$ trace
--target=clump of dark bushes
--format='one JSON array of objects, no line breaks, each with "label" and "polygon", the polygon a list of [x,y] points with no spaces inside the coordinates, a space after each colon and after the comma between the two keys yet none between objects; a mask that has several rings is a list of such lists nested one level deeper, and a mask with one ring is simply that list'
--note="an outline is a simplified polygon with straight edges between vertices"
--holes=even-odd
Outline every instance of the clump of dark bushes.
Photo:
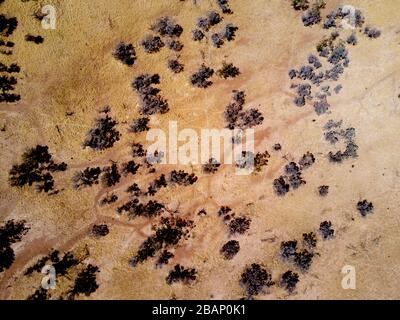
[{"label": "clump of dark bushes", "polygon": [[176,264],[173,270],[171,270],[166,278],[166,282],[170,285],[175,282],[182,282],[186,284],[188,284],[195,280],[196,278],[197,271],[193,268],[185,268],[179,264]]},{"label": "clump of dark bushes", "polygon": [[271,278],[271,274],[270,274],[262,267],[258,264],[254,263],[250,265],[252,266],[247,267],[242,274],[240,279],[240,283],[245,289],[248,296],[251,297],[259,294],[263,292],[264,288],[274,285],[274,283]]},{"label": "clump of dark bushes", "polygon": [[135,63],[136,59],[136,53],[134,48],[132,44],[126,44],[123,42],[119,42],[121,43],[118,43],[114,50],[113,54],[114,58],[129,66],[131,66]]},{"label": "clump of dark bushes", "polygon": [[155,232],[144,241],[140,246],[137,252],[130,261],[130,265],[134,267],[139,263],[141,263],[145,261],[149,258],[154,256],[157,252],[163,249],[167,249],[176,246],[180,241],[188,236],[190,230],[193,226],[193,221],[171,216],[172,217],[163,217],[158,225],[154,227]]},{"label": "clump of dark bushes", "polygon": [[110,148],[120,139],[120,133],[114,128],[117,124],[116,120],[112,119],[109,115],[105,114],[107,115],[102,116],[97,119],[96,118],[95,127],[88,132],[87,137],[83,144],[85,147],[89,147],[93,149],[98,151]]},{"label": "clump of dark bushes", "polygon": [[168,102],[159,95],[160,90],[152,86],[152,85],[160,83],[160,78],[158,74],[148,75],[150,74],[144,74],[137,77],[133,80],[132,85],[133,89],[139,93],[141,100],[140,113],[146,115],[150,115],[154,114],[159,113],[163,114],[169,111]]},{"label": "clump of dark bushes", "polygon": [[214,70],[213,69],[208,67],[203,64],[204,65],[201,65],[198,71],[193,74],[190,78],[190,81],[193,86],[200,88],[205,88],[209,87],[212,83],[213,82],[208,79],[213,76],[214,72]]},{"label": "clump of dark bushes", "polygon": [[230,77],[233,78],[239,75],[240,73],[239,69],[236,67],[231,63],[228,64],[228,63],[223,62],[222,68],[217,71],[218,76],[222,77],[222,78],[226,79]]},{"label": "clump of dark bushes", "polygon": [[221,249],[221,253],[224,257],[225,259],[230,260],[238,253],[240,249],[240,245],[238,241],[236,240],[230,240],[223,245]]},{"label": "clump of dark bushes", "polygon": [[26,221],[22,220],[20,221],[8,220],[5,224],[0,227],[0,273],[7,269],[11,266],[15,259],[15,255],[11,245],[17,242],[20,242],[23,236],[28,232],[29,228],[25,225]]},{"label": "clump of dark bushes", "polygon": [[22,158],[23,162],[20,164],[13,165],[9,173],[10,177],[9,179],[11,186],[21,187],[28,184],[30,186],[35,183],[39,192],[41,191],[48,192],[54,189],[54,180],[51,173],[59,171],[65,171],[67,168],[67,164],[63,162],[61,163],[55,163],[51,155],[48,151],[48,147],[46,146],[37,145],[36,147],[29,149],[23,153]]}]

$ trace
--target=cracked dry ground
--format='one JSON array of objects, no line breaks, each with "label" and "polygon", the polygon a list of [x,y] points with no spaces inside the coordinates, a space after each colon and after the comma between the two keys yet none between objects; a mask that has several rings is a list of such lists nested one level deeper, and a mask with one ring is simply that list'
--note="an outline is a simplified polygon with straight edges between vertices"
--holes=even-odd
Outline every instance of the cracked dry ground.
[{"label": "cracked dry ground", "polygon": [[[10,73],[17,79],[13,92],[20,95],[19,101],[0,103],[0,205],[1,248],[0,299],[48,298],[103,299],[342,299],[399,298],[399,161],[400,144],[397,135],[400,124],[400,30],[398,1],[349,0],[349,4],[360,10],[366,21],[355,29],[357,45],[345,41],[354,31],[339,27],[322,28],[327,15],[337,9],[341,2],[329,1],[321,11],[322,22],[307,27],[302,23],[303,10],[293,10],[289,1],[275,0],[229,1],[230,13],[215,1],[139,1],[49,1],[57,10],[56,30],[44,30],[33,14],[41,9],[36,1],[5,1],[0,4],[0,14],[18,19],[18,26],[7,36],[7,22],[2,21],[2,41],[13,41],[13,47],[2,46],[1,63],[8,66],[15,62],[22,70]],[[222,165],[207,173],[201,165],[147,165],[142,157],[132,155],[132,143],[148,146],[145,132],[130,129],[134,119],[149,117],[148,127],[167,130],[169,121],[177,121],[179,129],[223,128],[228,125],[255,126],[255,151],[264,161],[259,170],[250,175],[236,175],[234,166]],[[47,146],[52,158],[39,163],[53,178],[31,185],[11,186],[11,167],[23,163],[22,154],[37,145]],[[97,118],[115,119],[118,139],[101,150],[83,146]],[[58,250],[58,256],[45,260],[56,264],[57,288],[46,294],[39,289],[42,278],[40,259],[50,254]],[[168,101],[168,111],[161,109],[143,115],[143,97],[155,87],[161,90],[156,95]],[[333,65],[316,50],[322,39],[331,39],[334,31],[340,32],[332,38],[339,43]],[[358,287],[354,290],[344,290],[341,285],[344,265],[355,266]],[[170,35],[149,28],[166,15],[183,28]],[[242,119],[223,118],[229,103],[240,103],[239,91],[246,92]],[[98,183],[77,187],[77,172],[99,167]],[[134,90],[131,85],[133,80],[145,74],[159,75],[159,82]],[[215,71],[205,88],[200,87],[209,80],[192,77],[203,64]],[[233,77],[223,77],[222,62],[231,63],[241,72]],[[338,65],[324,82],[318,85],[317,72]],[[312,54],[323,64],[313,71],[300,68],[315,63]],[[93,286],[79,291],[77,284],[84,277]],[[43,43],[26,41],[27,34],[44,37]],[[25,231],[6,224],[11,221],[24,221]],[[233,39],[224,31],[229,24],[237,28]],[[143,43],[147,36],[160,36],[163,46],[157,41]],[[195,28],[204,33],[204,39],[193,41]],[[133,64],[130,47],[116,47],[121,42],[134,45]],[[165,229],[174,231],[171,239],[160,236]],[[258,110],[263,119],[246,112],[252,108]],[[127,166],[130,160],[141,165],[137,170]],[[380,29],[376,37],[366,27]],[[216,11],[222,20],[208,14]],[[127,189],[136,183],[140,190]],[[255,121],[246,123],[247,115]],[[184,176],[179,169],[194,176]]]}]

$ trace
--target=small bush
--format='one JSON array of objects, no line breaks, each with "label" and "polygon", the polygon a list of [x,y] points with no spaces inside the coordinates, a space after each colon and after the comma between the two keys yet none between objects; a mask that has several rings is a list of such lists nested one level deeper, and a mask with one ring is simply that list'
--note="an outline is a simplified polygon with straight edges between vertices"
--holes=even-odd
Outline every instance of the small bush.
[{"label": "small bush", "polygon": [[299,275],[296,273],[291,271],[287,271],[282,275],[280,285],[285,289],[290,293],[291,293],[294,291],[299,280]]},{"label": "small bush", "polygon": [[217,71],[217,74],[221,77],[225,79],[229,78],[229,77],[233,78],[239,75],[240,73],[239,69],[236,67],[231,63],[228,64],[224,62],[222,68]]},{"label": "small bush", "polygon": [[140,43],[146,53],[155,53],[160,51],[163,46],[164,48],[164,43],[159,36],[154,36],[148,35],[150,36],[145,37]]},{"label": "small bush", "polygon": [[114,58],[129,66],[131,66],[135,63],[136,59],[136,53],[134,48],[132,44],[126,44],[123,42],[119,42],[121,43],[118,43],[114,50],[113,54]]},{"label": "small bush", "polygon": [[223,246],[221,250],[221,254],[223,255],[225,259],[230,260],[239,252],[240,248],[239,242],[236,240],[231,240],[226,243]]},{"label": "small bush", "polygon": [[325,221],[321,223],[320,226],[319,230],[321,235],[323,238],[324,239],[329,239],[333,237],[334,235],[334,231],[332,228],[332,223],[329,221]]},{"label": "small bush", "polygon": [[370,202],[364,199],[364,200],[358,202],[357,205],[357,209],[364,218],[367,214],[373,213],[374,208],[372,202]]},{"label": "small bush", "polygon": [[258,264],[253,263],[250,267],[247,267],[241,276],[240,283],[245,289],[248,296],[252,296],[260,294],[264,289],[266,287],[271,287],[274,283],[271,279],[271,275],[263,268]]},{"label": "small bush", "polygon": [[209,87],[212,83],[212,81],[208,80],[208,79],[212,77],[214,73],[214,70],[208,67],[203,64],[196,73],[193,74],[190,79],[192,85],[199,88],[205,88]]},{"label": "small bush", "polygon": [[185,268],[178,264],[173,268],[175,269],[171,270],[166,278],[166,282],[170,285],[175,282],[182,282],[186,284],[188,284],[195,280],[196,280],[196,276],[197,272],[194,268]]}]

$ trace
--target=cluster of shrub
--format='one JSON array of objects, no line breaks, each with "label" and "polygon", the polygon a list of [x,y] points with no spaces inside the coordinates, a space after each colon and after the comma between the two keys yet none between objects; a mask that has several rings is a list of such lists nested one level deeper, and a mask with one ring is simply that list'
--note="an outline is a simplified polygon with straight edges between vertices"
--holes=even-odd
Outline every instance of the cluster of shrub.
[{"label": "cluster of shrub", "polygon": [[290,188],[296,189],[307,182],[303,179],[301,175],[302,170],[309,168],[315,162],[315,158],[313,154],[308,151],[307,153],[302,156],[298,163],[294,162],[293,161],[286,165],[285,166],[283,175],[273,181],[273,187],[275,191],[278,196],[283,196],[289,192]]},{"label": "cluster of shrub", "polygon": [[[299,241],[295,240],[285,241],[281,242],[280,250],[280,254],[283,259],[287,261],[291,262],[302,271],[307,271],[310,267],[312,263],[312,260],[315,254],[315,250],[317,242],[317,238],[315,232],[310,232],[308,233],[303,233],[302,238],[303,247],[301,250],[297,246]],[[332,227],[332,223],[329,221],[322,221],[319,227],[319,232],[321,236],[324,240],[332,239],[334,235],[334,231]]]},{"label": "cluster of shrub", "polygon": [[239,252],[240,248],[240,246],[239,241],[235,240],[230,240],[224,244],[221,249],[221,253],[226,260],[230,260]]},{"label": "cluster of shrub", "polygon": [[68,276],[71,268],[77,266],[81,263],[80,259],[76,258],[72,252],[66,252],[61,256],[59,250],[51,250],[49,254],[40,258],[36,263],[26,269],[24,273],[25,276],[31,276],[35,272],[40,273],[42,269],[46,264],[46,263],[50,262],[55,269],[58,276]]},{"label": "cluster of shrub", "polygon": [[370,202],[365,199],[363,200],[358,202],[357,205],[357,209],[363,217],[367,216],[369,214],[373,213],[374,209],[372,202]]},{"label": "cluster of shrub", "polygon": [[216,2],[219,7],[224,14],[233,14],[233,12],[230,7],[229,2],[228,0],[216,0]]},{"label": "cluster of shrub", "polygon": [[219,168],[221,164],[215,159],[214,158],[210,158],[207,162],[202,165],[202,171],[207,174],[213,174],[218,171],[218,167]]},{"label": "cluster of shrub", "polygon": [[[154,53],[159,51],[166,45],[171,50],[177,52],[181,51],[183,48],[183,44],[179,41],[179,37],[182,35],[183,29],[180,25],[176,23],[168,16],[165,16],[158,19],[155,24],[151,26],[150,30],[159,35],[148,35],[141,41],[141,45],[146,53]],[[178,61],[178,57],[173,59],[169,59],[167,63],[168,68],[175,73],[179,73],[183,71],[184,65]]]},{"label": "cluster of shrub", "polygon": [[[200,17],[197,21],[197,28],[192,31],[192,39],[195,41],[200,41],[206,37],[206,33],[210,31],[211,28],[217,25],[222,22],[223,18],[220,14],[215,11],[209,11],[206,17]],[[227,41],[232,41],[235,39],[236,31],[239,29],[231,23],[227,23],[224,27],[220,32],[216,32],[212,33],[211,38],[212,43],[215,47],[219,48]],[[223,10],[223,13],[232,13],[231,11],[229,12]]]},{"label": "cluster of shrub", "polygon": [[116,209],[117,213],[122,214],[120,213],[127,212],[128,219],[132,219],[138,216],[149,218],[155,217],[161,215],[165,208],[163,204],[155,200],[150,200],[144,204],[139,201],[136,197],[135,199],[130,200]]},{"label": "cluster of shrub", "polygon": [[245,102],[245,95],[244,91],[234,91],[232,96],[233,101],[226,106],[224,113],[224,117],[227,124],[227,128],[232,130],[236,128],[241,129],[245,129],[254,127],[254,126],[262,124],[264,118],[260,112],[256,108],[251,108],[247,110],[243,110]]},{"label": "cluster of shrub", "polygon": [[138,263],[142,263],[148,259],[154,257],[158,252],[172,248],[178,245],[180,241],[188,238],[190,230],[194,227],[193,221],[174,216],[162,217],[159,223],[153,227],[154,233],[145,240],[140,246],[136,254],[131,259],[129,263],[134,268]]},{"label": "cluster of shrub", "polygon": [[[149,35],[144,38],[140,43],[146,53],[154,53],[160,51],[161,48],[165,46],[165,42],[167,42],[168,46],[171,50],[180,51],[182,48],[182,44],[177,40],[183,32],[183,28],[178,24],[173,21],[170,17],[165,16],[158,19],[156,23],[149,28],[154,32],[159,35]],[[164,41],[161,37],[166,38]]]},{"label": "cluster of shrub", "polygon": [[299,274],[290,270],[287,271],[282,274],[278,283],[272,280],[272,275],[263,267],[260,264],[254,263],[247,267],[241,275],[240,282],[241,286],[245,288],[246,294],[246,299],[253,299],[255,296],[265,292],[264,289],[270,287],[276,284],[280,285],[281,287],[291,293],[295,290],[296,286],[299,281]]},{"label": "cluster of shrub", "polygon": [[251,219],[248,218],[244,216],[236,216],[236,215],[232,210],[232,209],[227,206],[222,206],[219,210],[218,212],[218,216],[222,218],[223,222],[226,224],[230,236],[240,234],[244,234],[250,227]]},{"label": "cluster of shrub", "polygon": [[116,129],[117,121],[111,117],[108,113],[110,109],[109,109],[108,105],[101,114],[102,115],[95,120],[95,126],[91,129],[89,131],[85,140],[83,144],[84,147],[89,147],[95,150],[99,151],[107,149],[112,147],[120,138],[120,133]]},{"label": "cluster of shrub", "polygon": [[217,71],[217,75],[225,79],[229,78],[233,78],[239,75],[240,73],[239,69],[236,67],[231,63],[229,63],[223,62],[223,64],[221,68]]},{"label": "cluster of shrub", "polygon": [[251,299],[252,297],[261,293],[264,291],[265,287],[270,287],[275,284],[270,273],[268,273],[260,264],[254,263],[250,266],[246,267],[244,271],[241,275],[240,282],[241,286],[245,289],[248,299]]},{"label": "cluster of shrub", "polygon": [[[317,46],[317,51],[320,57],[324,58],[333,66],[322,71],[316,71],[323,66],[318,57],[311,53],[308,58],[308,65],[304,65],[298,70],[292,68],[289,72],[289,77],[292,79],[296,78],[302,81],[310,81],[292,85],[291,87],[296,89],[296,98],[293,100],[296,106],[301,107],[305,105],[307,100],[311,101],[313,100],[312,91],[312,84],[317,88],[327,81],[338,81],[340,76],[344,73],[344,68],[349,66],[348,52],[343,41],[337,37],[340,35],[336,32],[333,32],[329,38],[324,38]],[[320,115],[325,113],[329,110],[330,106],[326,98],[331,95],[330,88],[329,86],[323,86],[320,92],[316,93],[313,105],[316,114]],[[343,87],[341,85],[337,85],[334,90],[337,95]],[[354,42],[356,40],[348,38],[348,43]]]},{"label": "cluster of shrub", "polygon": [[32,42],[36,44],[40,44],[44,42],[44,38],[43,37],[39,35],[35,36],[30,34],[28,34],[25,36],[25,40],[29,42]]},{"label": "cluster of shrub", "polygon": [[[307,100],[312,101],[311,90],[311,84],[319,87],[324,81],[338,81],[345,69],[349,64],[348,52],[345,45],[356,45],[358,40],[355,32],[352,32],[345,40],[340,39],[338,29],[344,19],[349,19],[355,28],[361,29],[366,20],[360,10],[356,9],[354,13],[344,6],[340,6],[328,14],[323,24],[324,29],[336,28],[329,38],[324,38],[317,46],[317,51],[320,57],[324,58],[333,66],[317,73],[317,69],[321,68],[322,64],[316,56],[311,54],[308,59],[309,65],[303,65],[299,70],[291,69],[288,74],[291,79],[297,78],[303,81],[307,80],[311,83],[292,84],[292,88],[296,88],[296,97],[294,100],[295,105],[301,107],[305,105]],[[322,20],[320,11],[325,7],[325,2],[321,0],[317,0],[311,5],[308,0],[292,0],[292,5],[295,10],[300,10],[305,11],[302,17],[304,25],[309,26],[320,23]],[[319,115],[326,113],[329,109],[330,105],[327,100],[327,96],[330,96],[329,86],[324,86],[322,92],[316,93],[313,105],[315,112]],[[382,34],[377,28],[365,27],[363,33],[370,38],[377,38]],[[343,87],[339,85],[335,87],[334,91],[337,95]]]},{"label": "cluster of shrub", "polygon": [[[104,168],[96,167],[88,167],[83,170],[78,171],[74,174],[72,178],[73,184],[76,189],[79,189],[83,187],[90,187],[97,184],[101,181],[104,187],[111,187],[115,185],[120,181],[122,174],[126,176],[126,175],[130,174],[135,175],[140,167],[141,165],[136,163],[134,160],[130,160],[121,164],[119,167],[117,162],[111,162],[111,165],[102,167]],[[110,195],[109,198],[105,198],[106,200],[104,204],[114,202],[117,200],[113,195]]]},{"label": "cluster of shrub", "polygon": [[11,246],[15,243],[20,242],[23,236],[28,232],[29,228],[24,224],[27,223],[23,220],[19,221],[9,220],[3,224],[0,228],[0,273],[9,268],[13,263],[15,259],[15,254],[13,249]]},{"label": "cluster of shrub", "polygon": [[357,153],[358,147],[354,140],[355,136],[355,129],[351,127],[342,130],[342,121],[337,121],[329,120],[324,127],[324,136],[327,141],[332,144],[336,144],[337,142],[342,141],[345,143],[346,147],[344,151],[339,150],[335,152],[331,151],[328,154],[328,158],[330,162],[336,163],[340,163],[346,159],[351,158],[355,158],[358,156]]},{"label": "cluster of shrub", "polygon": [[67,168],[67,164],[63,162],[61,163],[57,163],[52,159],[52,155],[48,152],[48,147],[46,146],[37,145],[36,147],[29,149],[23,153],[22,157],[23,163],[13,165],[9,173],[9,181],[11,186],[21,187],[25,185],[30,185],[35,184],[37,191],[41,192],[42,191],[47,193],[51,191],[53,192],[48,194],[54,194],[59,191],[54,190],[54,181],[52,173],[59,171],[65,171]]},{"label": "cluster of shrub", "polygon": [[146,115],[150,115],[159,113],[163,114],[169,111],[168,102],[163,98],[159,94],[160,90],[152,85],[160,84],[160,78],[158,74],[148,75],[150,74],[142,74],[134,79],[132,83],[132,88],[140,95],[141,103],[139,111],[142,114]]},{"label": "cluster of shrub", "polygon": [[[83,265],[83,258],[78,258],[71,252],[66,252],[61,256],[59,250],[51,250],[48,255],[42,257],[35,263],[26,269],[24,273],[25,276],[30,276],[35,272],[40,273],[45,265],[49,262],[54,267],[58,282],[63,277],[69,279],[73,278],[74,270],[81,268],[74,280],[73,287],[60,295],[59,299],[64,299],[64,297],[72,301],[77,295],[82,294],[88,296],[97,290],[98,286],[96,279],[96,273],[100,271],[97,266],[90,265]],[[41,287],[26,299],[31,300],[46,300],[51,298],[50,290],[46,290]],[[104,227],[99,227],[103,229],[102,232],[104,235]]]},{"label": "cluster of shrub", "polygon": [[[1,62],[0,73],[0,102],[6,102],[10,103],[19,101],[22,97],[20,95],[15,93],[15,87],[17,84],[17,78],[11,74],[16,73],[20,73],[20,67],[14,63],[8,67]],[[0,47],[4,47],[7,49],[1,49],[0,54],[8,55],[12,55],[12,50],[10,49],[14,47],[14,42],[7,40],[13,33],[18,26],[18,22],[15,16],[9,18],[2,14],[0,16]]]},{"label": "cluster of shrub", "polygon": [[178,264],[174,266],[174,267],[169,273],[166,278],[166,280],[167,284],[171,285],[175,282],[183,282],[184,284],[188,284],[194,281],[196,278],[197,271],[193,268],[186,268]]},{"label": "cluster of shrub", "polygon": [[116,46],[113,53],[114,58],[129,66],[132,66],[135,62],[137,58],[135,49],[133,45],[129,43],[119,42]]},{"label": "cluster of shrub", "polygon": [[[160,189],[169,185],[167,184],[186,186],[190,185],[196,182],[198,178],[194,174],[190,174],[180,170],[178,171],[172,170],[167,179],[164,174],[162,174],[149,184],[147,192],[142,192],[138,185],[135,183],[127,188],[127,192],[132,194],[137,197],[142,196],[154,196],[157,192]],[[126,212],[129,220],[138,216],[151,217],[159,216],[165,208],[163,204],[151,200],[146,203],[148,204],[142,204],[137,198],[130,200],[116,209],[118,213]]]}]

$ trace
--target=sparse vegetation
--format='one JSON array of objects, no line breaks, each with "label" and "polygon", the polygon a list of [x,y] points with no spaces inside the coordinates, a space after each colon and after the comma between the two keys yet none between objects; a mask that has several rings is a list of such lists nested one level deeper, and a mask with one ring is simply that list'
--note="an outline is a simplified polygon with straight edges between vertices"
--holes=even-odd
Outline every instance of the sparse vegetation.
[{"label": "sparse vegetation", "polygon": [[178,52],[182,50],[183,49],[183,45],[179,40],[173,39],[167,41],[167,47],[171,50]]},{"label": "sparse vegetation", "polygon": [[118,200],[118,196],[116,194],[112,193],[111,194],[107,194],[100,202],[101,207],[102,206],[116,202]]},{"label": "sparse vegetation", "polygon": [[228,225],[229,231],[231,235],[238,234],[243,234],[250,228],[250,224],[251,220],[249,218],[243,217],[236,217],[231,220]]},{"label": "sparse vegetation", "polygon": [[293,258],[297,250],[297,241],[295,240],[293,240],[291,241],[282,242],[281,244],[280,251],[281,256],[285,259],[288,259]]},{"label": "sparse vegetation", "polygon": [[200,30],[198,29],[196,29],[192,31],[192,39],[195,41],[200,41],[205,37],[204,33]]},{"label": "sparse vegetation", "polygon": [[157,261],[156,265],[157,267],[161,267],[166,264],[168,264],[169,260],[174,257],[174,254],[166,250],[164,250],[160,255],[158,260]]},{"label": "sparse vegetation", "polygon": [[315,161],[315,158],[313,154],[308,151],[307,152],[307,153],[303,155],[299,162],[300,168],[302,170],[306,169],[313,165]]},{"label": "sparse vegetation", "polygon": [[228,0],[216,0],[217,5],[218,5],[224,14],[232,14],[233,12],[230,8]]},{"label": "sparse vegetation", "polygon": [[312,260],[314,256],[314,254],[305,249],[303,250],[295,253],[294,258],[294,262],[297,267],[303,271],[307,271],[310,267],[312,263]]},{"label": "sparse vegetation", "polygon": [[198,179],[195,175],[194,173],[190,174],[180,170],[178,171],[174,170],[172,171],[171,171],[169,179],[172,184],[176,184],[186,186],[194,184]]},{"label": "sparse vegetation", "polygon": [[122,171],[124,175],[126,175],[130,174],[135,175],[140,167],[140,164],[138,164],[133,160],[131,160],[123,164],[122,167]]},{"label": "sparse vegetation", "polygon": [[326,3],[322,0],[315,0],[315,1],[309,9],[303,14],[302,19],[304,26],[310,26],[321,23],[321,9],[325,7]]},{"label": "sparse vegetation", "polygon": [[146,204],[140,203],[138,199],[134,198],[136,199],[130,200],[121,206],[116,209],[117,213],[122,214],[123,212],[127,212],[128,219],[132,219],[138,216],[149,218],[155,217],[161,215],[164,209],[164,205],[154,200],[149,200]]},{"label": "sparse vegetation", "polygon": [[317,241],[316,235],[314,232],[310,232],[308,233],[303,233],[303,243],[308,249],[312,250],[316,247]]},{"label": "sparse vegetation", "polygon": [[366,27],[364,30],[364,33],[368,38],[375,39],[381,36],[381,31],[375,28]]},{"label": "sparse vegetation", "polygon": [[18,25],[18,21],[17,21],[16,17],[7,18],[5,15],[1,14],[0,17],[0,34],[3,36],[8,37],[13,34]]}]

